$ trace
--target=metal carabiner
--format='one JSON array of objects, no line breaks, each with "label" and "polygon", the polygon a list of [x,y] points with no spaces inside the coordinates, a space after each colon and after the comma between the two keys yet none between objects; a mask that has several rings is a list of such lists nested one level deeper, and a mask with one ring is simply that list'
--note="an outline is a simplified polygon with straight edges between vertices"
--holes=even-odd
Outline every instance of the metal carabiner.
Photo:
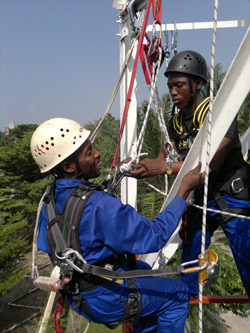
[{"label": "metal carabiner", "polygon": [[197,266],[194,267],[184,268],[184,266],[194,264],[199,262],[199,260],[194,260],[192,261],[188,261],[190,262],[183,263],[177,267],[179,274],[186,274],[193,273],[197,272],[202,271],[208,266],[208,261],[205,262],[201,267]]},{"label": "metal carabiner", "polygon": [[144,156],[149,154],[147,153],[142,153],[136,156],[127,163],[125,163],[120,166],[120,170],[122,173],[126,173],[130,171],[132,167],[132,163],[133,165],[134,163],[139,157]]},{"label": "metal carabiner", "polygon": [[170,55],[169,47],[168,36],[167,23],[165,23],[165,57],[168,62],[168,58],[169,60],[171,53]]},{"label": "metal carabiner", "polygon": [[177,48],[178,32],[177,26],[174,20],[173,22],[175,31],[175,35],[173,32],[174,31],[171,31],[172,37],[172,43],[171,47],[172,51],[172,55],[175,56],[177,53]]}]

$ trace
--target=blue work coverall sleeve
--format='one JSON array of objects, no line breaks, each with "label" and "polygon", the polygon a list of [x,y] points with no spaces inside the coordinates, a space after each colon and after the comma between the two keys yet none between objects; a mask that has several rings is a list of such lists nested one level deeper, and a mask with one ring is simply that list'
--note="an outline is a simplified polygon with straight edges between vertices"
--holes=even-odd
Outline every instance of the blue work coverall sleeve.
[{"label": "blue work coverall sleeve", "polygon": [[119,253],[124,254],[129,253],[138,254],[156,252],[163,247],[170,237],[178,224],[186,208],[186,202],[180,197],[175,197],[165,209],[155,218],[151,221],[145,217],[138,214],[134,208],[127,204],[123,205],[120,199],[111,194],[100,192],[92,195],[85,208],[83,219],[80,224],[79,235],[80,242],[86,248],[99,248],[103,246],[110,247]]}]

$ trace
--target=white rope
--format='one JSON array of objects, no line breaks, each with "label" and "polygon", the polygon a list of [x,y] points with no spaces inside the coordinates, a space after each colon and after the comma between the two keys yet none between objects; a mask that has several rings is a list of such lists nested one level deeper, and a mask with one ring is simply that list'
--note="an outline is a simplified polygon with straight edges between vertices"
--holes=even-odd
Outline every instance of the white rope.
[{"label": "white rope", "polygon": [[37,278],[39,275],[37,261],[38,263],[38,254],[37,245],[39,233],[39,221],[43,204],[43,200],[46,194],[46,192],[45,192],[40,200],[38,207],[36,218],[35,226],[33,235],[32,254],[32,263],[31,276],[34,280],[35,275]]},{"label": "white rope", "polygon": [[[201,257],[204,258],[205,247],[206,227],[206,219],[207,203],[208,185],[210,157],[211,139],[212,117],[213,98],[214,82],[214,69],[215,47],[216,43],[217,23],[218,4],[218,0],[215,0],[214,9],[213,37],[212,44],[211,60],[210,79],[210,105],[207,117],[208,117],[207,140],[207,151],[206,160],[205,173],[204,196],[202,228],[201,253]],[[203,289],[203,282],[199,282],[199,333],[202,333],[202,317],[203,305],[202,301]]]},{"label": "white rope", "polygon": [[69,311],[70,313],[72,328],[72,333],[76,333],[76,327],[75,323],[74,312],[72,308],[71,307]]},{"label": "white rope", "polygon": [[142,179],[140,179],[140,181],[147,185],[155,191],[163,195],[164,196],[166,196],[166,193],[161,191],[151,184]]},{"label": "white rope", "polygon": [[89,321],[83,333],[87,333],[90,327],[91,322]]},{"label": "white rope", "polygon": [[[246,216],[238,214],[226,212],[222,211],[209,208],[206,208],[206,210],[212,212],[223,215],[228,216],[236,217],[250,220],[250,216]],[[203,207],[190,202],[189,203],[190,205],[201,210],[203,210]]]},{"label": "white rope", "polygon": [[[151,84],[150,95],[146,113],[141,130],[139,137],[137,141],[136,148],[139,144],[138,152],[137,150],[137,154],[138,156],[141,152],[144,136],[145,136],[146,126],[148,118],[151,105],[153,98],[154,92],[156,87],[156,83],[158,78],[159,71],[161,64],[162,53],[162,49],[160,47],[159,49],[159,57],[158,64],[156,72],[156,74],[152,76]],[[155,70],[155,63],[153,63],[153,67]]]},{"label": "white rope", "polygon": [[125,71],[130,60],[135,43],[135,39],[133,39],[131,45],[130,49],[128,51],[122,68],[116,85],[114,89],[107,107],[103,117],[98,124],[90,138],[91,142],[93,143],[97,136],[106,117],[110,109],[119,90]]}]

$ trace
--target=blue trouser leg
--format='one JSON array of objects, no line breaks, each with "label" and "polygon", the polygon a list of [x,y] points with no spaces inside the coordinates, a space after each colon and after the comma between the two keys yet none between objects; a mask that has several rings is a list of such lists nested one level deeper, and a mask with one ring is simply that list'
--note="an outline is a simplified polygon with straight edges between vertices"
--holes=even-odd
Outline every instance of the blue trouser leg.
[{"label": "blue trouser leg", "polygon": [[188,289],[184,283],[176,279],[160,277],[155,277],[153,278],[144,278],[136,279],[137,286],[141,293],[142,301],[142,314],[140,320],[133,325],[135,333],[144,332],[150,332],[153,328],[158,327],[158,333],[180,333],[184,332],[185,323],[190,299]]},{"label": "blue trouser leg", "polygon": [[[141,292],[142,308],[141,318],[134,324],[134,331],[137,333],[144,333],[151,332],[154,328],[158,327],[158,333],[183,333],[190,299],[188,288],[184,283],[176,279],[161,277],[149,277],[145,278],[136,278],[135,281],[137,288]],[[108,323],[121,320],[124,314],[125,303],[130,295],[129,287],[117,284],[108,282],[101,285],[96,289],[81,295],[86,299],[92,313],[97,319],[103,323]],[[148,264],[138,261],[138,269],[147,269],[151,267]],[[82,309],[78,308],[76,312],[89,319]],[[70,306],[74,306],[74,302],[69,297]]]},{"label": "blue trouser leg", "polygon": [[[223,229],[228,239],[234,258],[237,267],[248,296],[250,297],[250,250],[249,252],[250,244],[250,220],[238,218],[233,218],[227,222]],[[187,244],[183,243],[182,246],[182,262],[190,261],[198,258],[201,250],[201,228],[193,223],[191,223],[188,230],[189,236],[189,240]],[[190,293],[197,294],[199,289],[198,284],[198,274],[193,273],[181,277],[181,280],[186,283],[190,291]],[[250,208],[250,201],[236,199],[229,196],[223,197],[223,198],[230,208]],[[210,244],[213,233],[206,230],[206,244],[205,248],[207,249]],[[219,214],[212,213],[211,215],[218,224],[218,227],[221,223],[221,218]],[[208,203],[208,207],[219,210],[218,206],[213,201]],[[191,218],[190,222],[192,222]]]},{"label": "blue trouser leg", "polygon": [[238,218],[234,218],[228,222],[224,229],[226,235],[230,245],[234,258],[237,267],[248,296],[250,299],[250,220],[242,219]]}]

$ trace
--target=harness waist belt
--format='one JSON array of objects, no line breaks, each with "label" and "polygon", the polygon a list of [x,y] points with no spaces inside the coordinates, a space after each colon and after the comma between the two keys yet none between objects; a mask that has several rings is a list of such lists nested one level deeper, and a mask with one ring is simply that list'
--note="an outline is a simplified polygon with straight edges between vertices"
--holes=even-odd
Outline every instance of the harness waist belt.
[{"label": "harness waist belt", "polygon": [[230,173],[225,179],[223,182],[215,183],[214,185],[219,192],[223,194],[225,194],[223,192],[227,193],[239,199],[246,200],[250,199],[249,198],[249,194],[250,182],[250,167],[246,166]]},{"label": "harness waist belt", "polygon": [[177,268],[160,269],[154,270],[138,270],[122,272],[118,272],[110,270],[110,271],[104,268],[95,266],[88,264],[83,264],[82,269],[84,273],[92,274],[95,275],[111,280],[116,283],[123,284],[125,278],[126,279],[142,277],[158,276],[163,275],[180,274],[183,272],[183,268],[180,266],[175,267]]}]

